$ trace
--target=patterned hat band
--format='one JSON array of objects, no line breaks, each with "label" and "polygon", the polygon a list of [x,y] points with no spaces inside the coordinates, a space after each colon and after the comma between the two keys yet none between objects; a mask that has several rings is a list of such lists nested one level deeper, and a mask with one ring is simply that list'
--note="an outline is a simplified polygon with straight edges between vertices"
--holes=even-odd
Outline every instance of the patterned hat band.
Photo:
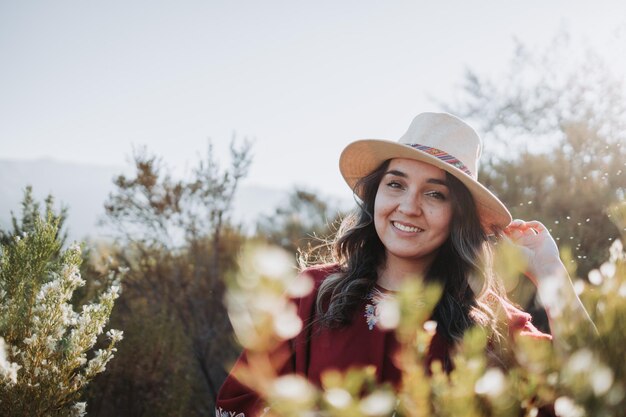
[{"label": "patterned hat band", "polygon": [[466,187],[473,197],[483,230],[488,236],[497,233],[512,221],[512,216],[504,204],[483,185],[477,179],[478,164],[481,151],[481,140],[475,130],[461,119],[448,113],[437,113],[427,112],[419,114],[414,118],[405,134],[396,141],[385,139],[363,139],[352,142],[345,147],[339,159],[339,168],[344,179],[352,191],[363,201],[363,187],[359,187],[359,180],[370,174],[384,161],[396,158],[412,159],[419,162],[430,163],[447,171],[456,178]]},{"label": "patterned hat band", "polygon": [[407,145],[431,155],[434,156],[444,162],[448,163],[456,168],[461,170],[470,176],[472,176],[471,172],[461,161],[447,153],[439,149],[423,145],[417,144],[407,144]]}]

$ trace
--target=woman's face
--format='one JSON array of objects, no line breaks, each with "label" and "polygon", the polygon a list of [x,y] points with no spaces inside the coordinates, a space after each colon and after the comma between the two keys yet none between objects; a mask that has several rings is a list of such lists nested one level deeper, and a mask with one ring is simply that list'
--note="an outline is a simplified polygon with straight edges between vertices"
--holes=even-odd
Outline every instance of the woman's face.
[{"label": "woman's face", "polygon": [[427,163],[406,159],[392,159],[379,184],[374,205],[374,222],[376,231],[385,248],[388,262],[397,259],[415,262],[418,267],[423,268],[428,267],[433,260],[439,247],[445,242],[449,235],[453,210],[445,171]]}]

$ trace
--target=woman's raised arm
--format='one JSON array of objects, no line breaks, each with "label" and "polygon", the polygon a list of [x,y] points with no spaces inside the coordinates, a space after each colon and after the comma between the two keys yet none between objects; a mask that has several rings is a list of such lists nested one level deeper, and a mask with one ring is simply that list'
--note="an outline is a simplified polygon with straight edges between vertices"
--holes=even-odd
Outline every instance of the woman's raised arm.
[{"label": "woman's raised arm", "polygon": [[504,234],[521,250],[527,261],[526,275],[536,286],[541,301],[548,315],[551,331],[557,344],[566,348],[562,335],[575,325],[577,333],[587,332],[591,335],[597,335],[597,330],[595,326],[577,295],[567,270],[560,258],[559,250],[548,230],[540,221],[526,221],[515,219],[504,230]]}]

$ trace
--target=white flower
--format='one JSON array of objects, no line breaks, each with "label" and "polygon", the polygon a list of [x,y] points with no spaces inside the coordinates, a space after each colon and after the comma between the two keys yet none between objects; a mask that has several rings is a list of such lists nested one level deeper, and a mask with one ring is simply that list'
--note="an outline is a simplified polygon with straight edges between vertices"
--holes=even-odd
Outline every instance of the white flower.
[{"label": "white flower", "polygon": [[590,283],[597,286],[598,285],[602,284],[603,278],[602,273],[597,269],[592,269],[588,274],[588,278]]},{"label": "white flower", "polygon": [[75,242],[67,249],[70,251],[75,252],[80,255],[82,252],[80,245],[76,242]]},{"label": "white flower", "polygon": [[489,368],[485,373],[476,383],[474,389],[477,394],[490,396],[492,397],[496,397],[503,392],[506,384],[506,379],[503,374],[501,370],[496,368]]},{"label": "white flower", "polygon": [[583,280],[579,279],[578,279],[574,282],[573,286],[576,294],[579,296],[582,294],[585,289],[585,284]]},{"label": "white flower", "polygon": [[336,408],[343,409],[347,407],[351,403],[352,397],[349,392],[343,389],[339,388],[331,388],[325,392],[324,396],[327,402],[331,405]]},{"label": "white flower", "polygon": [[6,350],[6,346],[4,338],[0,337],[0,381],[8,380],[12,384],[17,384],[17,373],[21,367],[21,366],[16,363],[10,362],[7,357]]},{"label": "white flower", "polygon": [[108,295],[109,293],[112,300],[113,300],[119,297],[120,291],[121,289],[119,285],[115,284],[112,284],[108,292]]},{"label": "white flower", "polygon": [[274,316],[274,330],[278,336],[284,339],[289,339],[295,337],[301,330],[303,325],[301,320],[297,313],[297,310],[295,304],[290,303],[280,312]]},{"label": "white flower", "polygon": [[49,351],[54,351],[56,347],[57,340],[51,336],[48,336],[46,339],[46,347],[47,347]]},{"label": "white flower", "polygon": [[564,396],[557,398],[554,404],[555,414],[560,417],[582,417],[585,415],[583,409],[575,403],[572,399],[568,397]]},{"label": "white flower", "polygon": [[88,362],[87,367],[85,371],[85,375],[92,376],[101,372],[105,370],[106,365],[113,355],[107,351],[102,349],[98,349],[95,353],[95,356]]},{"label": "white flower", "polygon": [[86,402],[78,402],[74,404],[70,410],[70,416],[73,417],[82,417],[86,415]]},{"label": "white flower", "polygon": [[301,376],[291,374],[289,375],[285,375],[278,378],[273,382],[273,393],[277,398],[288,401],[292,401],[300,403],[306,403],[312,401],[315,395],[315,390],[311,383]]},{"label": "white flower", "polygon": [[616,267],[615,263],[612,263],[606,262],[601,265],[600,270],[603,276],[607,278],[613,278],[613,275],[614,277],[616,271]]},{"label": "white flower", "polygon": [[613,383],[613,373],[611,369],[605,366],[600,364],[595,366],[591,372],[590,377],[590,381],[594,392],[596,396],[601,396],[608,392],[611,387]]},{"label": "white flower", "polygon": [[52,280],[44,284],[40,289],[36,297],[37,303],[35,307],[36,310],[40,310],[44,308],[44,304],[48,299],[52,297],[54,293],[59,293],[61,290],[61,283],[57,276]]},{"label": "white flower", "polygon": [[252,258],[254,270],[258,273],[271,279],[282,279],[286,277],[290,277],[293,271],[292,260],[291,256],[287,254],[284,250],[274,247],[266,247],[255,251]]},{"label": "white flower", "polygon": [[586,374],[588,370],[595,366],[595,362],[593,354],[589,349],[580,349],[570,356],[566,366],[566,369],[575,374],[580,373]]},{"label": "white flower", "polygon": [[111,329],[105,334],[113,341],[111,342],[116,343],[123,339],[123,331],[112,329]]},{"label": "white flower", "polygon": [[549,385],[553,385],[553,386],[557,384],[559,380],[559,376],[558,372],[553,372],[548,375],[547,376],[546,380]]},{"label": "white flower", "polygon": [[615,240],[611,246],[609,250],[610,256],[610,262],[615,262],[624,257],[624,249],[621,241],[619,240]]},{"label": "white flower", "polygon": [[29,337],[28,337],[23,340],[24,344],[29,345],[29,346],[36,343],[37,339],[38,339],[37,334],[34,334]]},{"label": "white flower", "polygon": [[388,415],[393,411],[396,399],[392,393],[383,391],[376,391],[363,399],[360,404],[359,408],[366,416],[377,416]]},{"label": "white flower", "polygon": [[386,330],[391,329],[395,329],[398,325],[400,321],[400,309],[398,301],[393,296],[389,296],[381,299],[376,306],[379,318],[378,324],[380,328]]},{"label": "white flower", "polygon": [[286,300],[282,297],[277,294],[265,291],[258,291],[255,295],[251,300],[244,302],[252,308],[249,308],[253,311],[268,313],[275,315],[280,314],[284,309],[286,304]]},{"label": "white flower", "polygon": [[314,284],[314,280],[308,275],[304,274],[290,281],[287,287],[287,292],[290,296],[295,297],[303,297],[309,294],[313,290]]}]

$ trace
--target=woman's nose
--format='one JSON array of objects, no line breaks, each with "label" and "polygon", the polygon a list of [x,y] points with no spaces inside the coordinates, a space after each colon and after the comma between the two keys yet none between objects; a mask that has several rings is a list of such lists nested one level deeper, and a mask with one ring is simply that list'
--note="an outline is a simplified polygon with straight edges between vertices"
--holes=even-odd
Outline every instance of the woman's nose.
[{"label": "woman's nose", "polygon": [[422,203],[421,199],[419,195],[406,195],[402,200],[399,205],[397,210],[401,213],[408,216],[419,216],[423,213],[422,208]]}]

